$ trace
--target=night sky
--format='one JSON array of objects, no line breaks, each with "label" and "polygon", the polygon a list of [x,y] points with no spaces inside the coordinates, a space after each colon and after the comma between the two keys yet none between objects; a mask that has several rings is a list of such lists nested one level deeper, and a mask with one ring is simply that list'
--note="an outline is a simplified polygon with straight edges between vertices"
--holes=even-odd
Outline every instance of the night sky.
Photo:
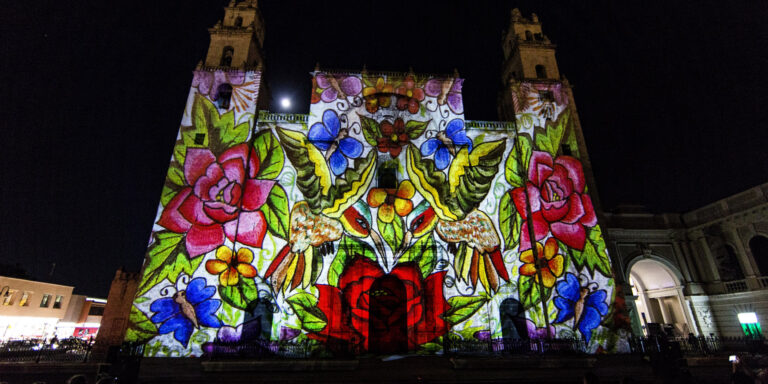
[{"label": "night sky", "polygon": [[[514,5],[526,16],[536,11],[549,38],[556,44],[560,71],[571,81],[603,205],[608,211],[623,203],[646,205],[651,212],[683,212],[768,181],[768,98],[764,89],[768,84],[768,5],[763,2],[637,2],[631,5],[613,1],[453,1],[387,1],[260,1],[266,24],[266,78],[276,99],[285,96],[294,99],[291,112],[308,113],[310,74],[318,61],[325,68],[382,70],[451,73],[456,67],[464,79],[465,118],[472,120],[495,120],[501,61],[500,39]],[[208,48],[208,30],[222,15],[227,1],[19,1],[5,4],[0,15],[0,122],[0,264],[18,264],[36,279],[74,285],[76,293],[105,297],[116,268],[140,270],[194,68]]]}]

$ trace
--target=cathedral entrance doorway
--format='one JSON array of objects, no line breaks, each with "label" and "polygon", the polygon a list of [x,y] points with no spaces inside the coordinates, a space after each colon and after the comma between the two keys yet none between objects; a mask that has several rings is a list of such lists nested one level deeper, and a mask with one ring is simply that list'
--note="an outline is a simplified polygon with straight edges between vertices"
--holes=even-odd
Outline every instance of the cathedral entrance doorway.
[{"label": "cathedral entrance doorway", "polygon": [[629,275],[629,282],[631,286],[639,319],[646,335],[651,336],[665,332],[670,336],[685,336],[690,332],[695,332],[694,328],[684,305],[685,301],[680,280],[670,267],[659,261],[648,258],[636,262],[632,265]]},{"label": "cathedral entrance doorway", "polygon": [[381,354],[391,354],[403,352],[407,352],[408,348],[407,321],[407,299],[405,285],[396,276],[386,275],[377,279],[371,286],[369,296],[370,303],[369,310],[369,334],[368,343],[370,352]]}]

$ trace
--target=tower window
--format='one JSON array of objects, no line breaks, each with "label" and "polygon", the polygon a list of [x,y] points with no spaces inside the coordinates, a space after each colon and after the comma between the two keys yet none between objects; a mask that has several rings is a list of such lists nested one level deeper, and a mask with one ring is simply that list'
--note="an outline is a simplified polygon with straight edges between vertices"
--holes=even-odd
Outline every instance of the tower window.
[{"label": "tower window", "polygon": [[542,41],[543,39],[543,35],[541,33],[538,33],[534,34],[534,39],[537,41]]},{"label": "tower window", "polygon": [[218,108],[223,109],[229,109],[232,92],[232,85],[224,83],[220,85],[218,89],[218,98],[217,102],[218,104]]},{"label": "tower window", "polygon": [[195,145],[203,145],[204,143],[205,138],[205,134],[203,133],[199,133],[195,135],[194,142]]},{"label": "tower window", "polygon": [[[554,97],[552,91],[544,90],[540,90],[539,93],[539,98],[541,102],[554,102]],[[537,71],[537,76],[538,74],[538,69]]]},{"label": "tower window", "polygon": [[235,20],[234,22],[234,26],[237,27],[241,27],[243,22],[243,18],[238,16]]},{"label": "tower window", "polygon": [[533,37],[532,32],[527,30],[525,32],[525,40],[527,41],[531,41]]},{"label": "tower window", "polygon": [[224,47],[221,59],[220,66],[227,67],[231,66],[232,62],[232,58],[234,53],[234,48],[230,46],[225,46],[227,47]]},{"label": "tower window", "polygon": [[397,182],[396,165],[394,164],[385,163],[379,167],[378,176],[378,188],[384,188],[393,189],[397,188]]},{"label": "tower window", "polygon": [[542,79],[547,78],[547,74],[546,69],[543,65],[537,65],[535,66],[536,76],[537,78]]},{"label": "tower window", "polygon": [[567,144],[563,144],[561,147],[561,151],[563,155],[568,156],[572,156],[572,154],[571,147]]}]

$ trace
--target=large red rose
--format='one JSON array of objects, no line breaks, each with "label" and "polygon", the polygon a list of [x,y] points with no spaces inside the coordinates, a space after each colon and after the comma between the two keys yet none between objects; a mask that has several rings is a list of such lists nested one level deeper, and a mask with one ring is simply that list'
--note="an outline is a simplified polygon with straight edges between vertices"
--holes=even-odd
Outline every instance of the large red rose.
[{"label": "large red rose", "polygon": [[267,226],[264,215],[259,209],[265,202],[273,186],[276,181],[255,179],[259,171],[259,159],[253,154],[249,155],[249,146],[244,143],[233,147],[224,152],[217,158],[209,149],[191,148],[187,150],[184,166],[184,174],[187,185],[165,207],[157,224],[175,233],[186,233],[186,247],[190,257],[199,256],[215,249],[224,242],[225,237],[234,242],[236,237],[238,242],[255,247],[261,247]]},{"label": "large red rose", "polygon": [[528,172],[528,180],[525,191],[522,186],[511,191],[511,196],[518,211],[524,220],[521,229],[520,251],[526,250],[531,248],[527,217],[526,200],[526,190],[530,203],[530,209],[534,234],[537,241],[543,239],[551,230],[552,236],[572,248],[583,250],[586,239],[586,231],[584,227],[593,227],[598,223],[590,197],[584,193],[585,179],[581,163],[575,158],[568,156],[560,156],[555,159],[547,152],[534,151],[531,157]]},{"label": "large red rose", "polygon": [[[356,256],[339,278],[339,288],[328,285],[317,285],[319,292],[318,307],[328,320],[326,327],[319,332],[310,334],[310,337],[325,341],[334,340],[343,340],[360,346],[365,350],[369,350],[369,323],[373,321],[387,321],[387,319],[370,319],[371,288],[378,279],[387,276],[378,264],[367,258]],[[402,315],[406,315],[409,350],[414,350],[417,346],[431,341],[447,332],[448,324],[440,317],[449,307],[443,295],[443,283],[446,272],[433,273],[423,280],[417,264],[411,262],[399,264],[394,267],[388,276],[399,279],[405,287],[405,314],[399,314],[396,306],[391,308],[392,312],[388,318],[392,321]]]}]

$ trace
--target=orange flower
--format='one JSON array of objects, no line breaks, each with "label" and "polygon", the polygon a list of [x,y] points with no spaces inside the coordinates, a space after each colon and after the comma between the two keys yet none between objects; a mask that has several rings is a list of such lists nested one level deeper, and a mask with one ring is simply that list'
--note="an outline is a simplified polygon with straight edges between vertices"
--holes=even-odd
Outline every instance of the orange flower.
[{"label": "orange flower", "polygon": [[403,217],[409,214],[413,210],[413,205],[410,199],[414,196],[415,190],[413,185],[408,179],[399,184],[397,189],[374,188],[370,190],[367,200],[369,205],[374,208],[378,208],[378,217],[382,222],[389,223],[393,221],[395,212],[399,216]]},{"label": "orange flower", "polygon": [[238,284],[240,275],[246,278],[254,278],[257,274],[257,269],[250,264],[254,258],[252,251],[246,248],[240,248],[237,252],[236,257],[233,257],[232,250],[227,246],[220,246],[216,251],[216,259],[206,261],[206,268],[209,273],[219,275],[220,284],[223,286],[232,286]]},{"label": "orange flower", "polygon": [[378,78],[374,87],[365,87],[363,90],[363,96],[365,99],[365,108],[370,113],[374,113],[381,107],[386,108],[391,105],[391,95],[394,91],[394,87],[390,84],[385,83],[384,78]]},{"label": "orange flower", "polygon": [[537,283],[539,280],[537,270],[541,270],[541,277],[545,287],[550,288],[554,286],[556,278],[561,276],[563,272],[564,259],[562,255],[558,254],[559,248],[555,238],[548,238],[544,247],[537,241],[536,247],[538,258],[538,263],[534,258],[533,250],[529,249],[523,252],[520,256],[520,260],[525,263],[520,268],[520,274],[526,276],[535,276]]}]

